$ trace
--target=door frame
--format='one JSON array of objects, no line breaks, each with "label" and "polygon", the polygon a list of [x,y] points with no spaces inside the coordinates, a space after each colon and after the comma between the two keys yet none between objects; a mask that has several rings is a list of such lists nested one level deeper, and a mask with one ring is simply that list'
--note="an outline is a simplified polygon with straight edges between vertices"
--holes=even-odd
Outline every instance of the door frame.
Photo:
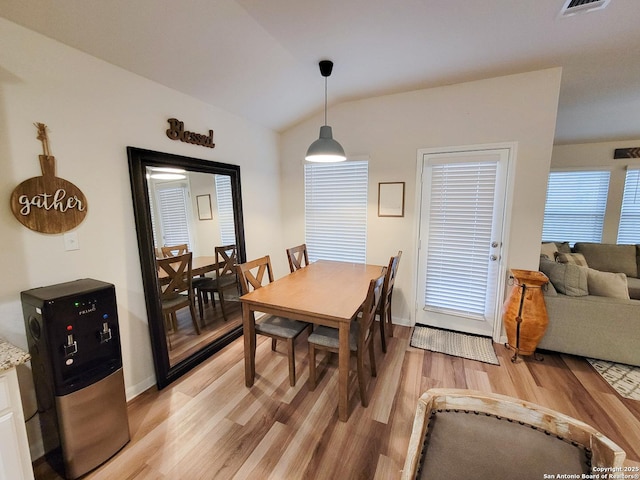
[{"label": "door frame", "polygon": [[503,239],[502,258],[500,264],[498,284],[496,291],[496,317],[493,323],[493,340],[498,343],[503,343],[507,340],[503,332],[501,307],[506,297],[506,289],[508,274],[508,257],[510,241],[510,231],[514,191],[514,182],[517,157],[517,142],[498,143],[422,148],[417,150],[416,167],[416,184],[414,204],[415,217],[414,222],[414,251],[415,259],[413,275],[412,303],[411,318],[412,325],[416,324],[417,314],[419,307],[418,302],[419,268],[418,261],[420,257],[420,243],[419,239],[422,214],[423,160],[424,155],[428,155],[444,153],[467,152],[502,149],[508,150],[507,167],[502,231]]}]

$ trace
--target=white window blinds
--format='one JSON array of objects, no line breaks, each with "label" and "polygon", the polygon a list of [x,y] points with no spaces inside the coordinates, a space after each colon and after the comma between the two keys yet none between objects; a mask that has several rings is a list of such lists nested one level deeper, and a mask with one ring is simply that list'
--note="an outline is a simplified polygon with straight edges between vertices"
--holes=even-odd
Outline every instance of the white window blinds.
[{"label": "white window blinds", "polygon": [[163,245],[170,246],[183,244],[187,244],[191,250],[189,231],[187,206],[188,198],[188,194],[186,186],[181,185],[176,187],[159,186],[157,190],[158,206],[162,227],[161,226],[162,233]]},{"label": "white window blinds", "polygon": [[544,216],[542,240],[546,242],[551,241],[567,241],[571,244],[578,242],[601,242],[609,183],[610,171],[556,171],[550,172]]},{"label": "white window blinds", "polygon": [[366,257],[367,205],[368,177],[368,161],[349,161],[332,164],[305,164],[305,237],[310,261],[321,259],[365,263]]},{"label": "white window blinds", "polygon": [[617,242],[619,244],[640,244],[640,168],[630,169],[627,170],[621,211]]},{"label": "white window blinds", "polygon": [[430,191],[427,253],[426,258],[425,308],[445,312],[459,312],[469,316],[482,317],[485,312],[490,250],[494,212],[497,162],[474,162],[470,163],[450,163],[429,165],[428,170]]},{"label": "white window blinds", "polygon": [[217,207],[221,237],[221,241],[223,245],[231,245],[236,244],[233,202],[230,176],[226,175],[215,175]]}]

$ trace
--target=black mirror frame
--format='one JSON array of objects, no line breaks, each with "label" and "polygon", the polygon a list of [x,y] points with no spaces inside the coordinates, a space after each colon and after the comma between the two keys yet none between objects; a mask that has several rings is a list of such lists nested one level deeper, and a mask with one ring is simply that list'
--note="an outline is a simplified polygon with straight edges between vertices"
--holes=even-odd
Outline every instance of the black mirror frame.
[{"label": "black mirror frame", "polygon": [[242,335],[242,325],[209,344],[189,357],[173,366],[170,365],[159,297],[154,245],[150,214],[150,205],[146,172],[146,167],[174,167],[183,168],[188,171],[215,174],[229,175],[231,179],[235,224],[236,243],[238,248],[238,262],[245,263],[246,257],[240,175],[240,166],[131,147],[127,147],[132,196],[142,276],[149,327],[158,389],[163,388]]}]

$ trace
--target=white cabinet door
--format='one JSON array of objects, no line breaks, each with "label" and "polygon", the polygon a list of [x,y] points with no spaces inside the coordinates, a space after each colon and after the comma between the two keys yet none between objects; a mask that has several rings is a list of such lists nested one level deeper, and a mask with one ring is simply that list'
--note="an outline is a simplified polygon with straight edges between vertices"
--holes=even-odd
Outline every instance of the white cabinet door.
[{"label": "white cabinet door", "polygon": [[0,375],[0,480],[33,480],[33,474],[21,403],[16,371],[12,368]]}]

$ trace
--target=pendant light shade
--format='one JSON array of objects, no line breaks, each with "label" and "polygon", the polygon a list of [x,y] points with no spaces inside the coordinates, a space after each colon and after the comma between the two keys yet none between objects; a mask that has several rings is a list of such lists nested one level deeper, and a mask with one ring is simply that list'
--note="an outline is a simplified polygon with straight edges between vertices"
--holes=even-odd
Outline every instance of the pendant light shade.
[{"label": "pendant light shade", "polygon": [[326,60],[322,60],[319,64],[321,74],[325,79],[325,118],[324,125],[320,127],[320,131],[319,138],[311,144],[306,153],[305,160],[312,162],[338,162],[346,160],[346,156],[343,148],[337,141],[333,139],[332,128],[327,123],[327,77],[331,75],[333,66],[333,62]]}]

